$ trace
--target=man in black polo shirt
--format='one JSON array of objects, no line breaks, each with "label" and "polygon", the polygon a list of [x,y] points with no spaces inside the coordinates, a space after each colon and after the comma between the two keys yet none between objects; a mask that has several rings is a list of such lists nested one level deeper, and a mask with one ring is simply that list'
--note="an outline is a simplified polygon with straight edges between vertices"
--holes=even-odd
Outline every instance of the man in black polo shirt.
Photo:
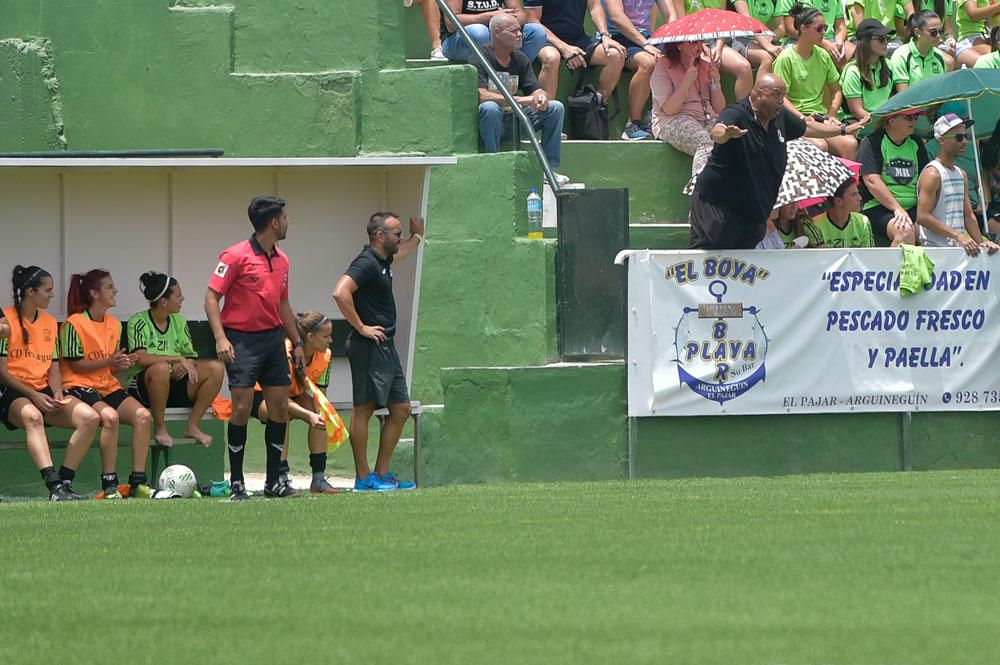
[{"label": "man in black polo shirt", "polygon": [[691,227],[690,249],[753,249],[765,234],[766,222],[776,201],[787,163],[786,141],[798,139],[807,134],[819,138],[835,136],[844,132],[856,134],[864,124],[859,122],[844,127],[821,123],[792,114],[783,104],[786,92],[785,82],[773,74],[759,75],[749,96],[726,107],[709,133],[715,144],[706,167],[698,176],[691,199],[690,223]]},{"label": "man in black polo shirt", "polygon": [[[345,319],[353,327],[347,338],[346,350],[351,368],[354,405],[349,426],[349,433],[356,470],[355,489],[361,491],[379,491],[414,488],[414,483],[399,480],[389,469],[391,458],[410,412],[410,404],[405,379],[393,340],[396,326],[396,311],[392,288],[392,264],[394,259],[404,259],[415,251],[423,236],[424,222],[419,218],[409,219],[410,237],[401,243],[402,231],[398,215],[390,212],[376,212],[370,217],[367,227],[369,241],[336,284],[333,296]],[[389,415],[381,433],[375,469],[370,468],[367,457],[368,423],[375,410],[387,406]]]}]

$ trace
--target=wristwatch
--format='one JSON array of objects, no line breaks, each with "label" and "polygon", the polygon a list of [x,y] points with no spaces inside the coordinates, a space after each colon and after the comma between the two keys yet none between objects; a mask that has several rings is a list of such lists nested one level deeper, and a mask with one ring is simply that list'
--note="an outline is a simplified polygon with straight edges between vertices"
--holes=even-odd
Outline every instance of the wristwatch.
[{"label": "wristwatch", "polygon": [[841,122],[840,125],[840,133],[841,137],[846,135],[847,123],[845,122]]},{"label": "wristwatch", "polygon": [[293,348],[299,348],[303,347],[303,341],[300,339],[293,342],[292,345]]},{"label": "wristwatch", "polygon": [[609,32],[598,32],[597,34],[598,38],[601,38],[606,37],[610,38],[611,36]]}]

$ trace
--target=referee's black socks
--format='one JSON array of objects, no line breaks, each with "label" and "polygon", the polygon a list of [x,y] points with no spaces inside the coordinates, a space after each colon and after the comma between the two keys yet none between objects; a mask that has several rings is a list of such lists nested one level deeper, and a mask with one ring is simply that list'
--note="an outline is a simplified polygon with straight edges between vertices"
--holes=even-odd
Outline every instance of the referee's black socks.
[{"label": "referee's black socks", "polygon": [[228,450],[228,455],[230,466],[230,478],[231,482],[244,482],[244,458],[247,435],[247,427],[245,424],[241,426],[233,424],[230,420],[227,430]]},{"label": "referee's black socks", "polygon": [[287,423],[274,421],[269,419],[265,425],[264,438],[266,450],[266,484],[269,488],[278,482],[280,472],[281,456],[284,444]]}]

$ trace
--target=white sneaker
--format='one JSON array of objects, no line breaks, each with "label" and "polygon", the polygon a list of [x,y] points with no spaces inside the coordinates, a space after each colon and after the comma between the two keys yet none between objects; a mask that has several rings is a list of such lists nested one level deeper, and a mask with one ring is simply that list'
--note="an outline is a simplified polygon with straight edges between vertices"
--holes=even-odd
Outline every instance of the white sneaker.
[{"label": "white sneaker", "polygon": [[407,8],[413,5],[413,0],[403,0],[403,4],[404,8]]},{"label": "white sneaker", "polygon": [[442,47],[439,46],[431,50],[430,55],[430,60],[435,61],[444,61],[449,59],[444,55]]},{"label": "white sneaker", "polygon": [[560,187],[565,185],[571,182],[571,180],[568,176],[558,173],[554,173],[555,181]]}]

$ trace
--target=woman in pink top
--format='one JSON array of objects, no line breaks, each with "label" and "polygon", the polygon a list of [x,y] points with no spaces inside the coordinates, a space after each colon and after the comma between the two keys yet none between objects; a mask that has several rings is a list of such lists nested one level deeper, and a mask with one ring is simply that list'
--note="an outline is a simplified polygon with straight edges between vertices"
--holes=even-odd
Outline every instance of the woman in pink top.
[{"label": "woman in pink top", "polygon": [[650,80],[652,92],[652,130],[654,137],[693,157],[692,174],[699,172],[706,162],[713,146],[709,131],[726,103],[720,84],[719,69],[705,51],[702,41],[664,45],[664,56],[658,60]]}]

